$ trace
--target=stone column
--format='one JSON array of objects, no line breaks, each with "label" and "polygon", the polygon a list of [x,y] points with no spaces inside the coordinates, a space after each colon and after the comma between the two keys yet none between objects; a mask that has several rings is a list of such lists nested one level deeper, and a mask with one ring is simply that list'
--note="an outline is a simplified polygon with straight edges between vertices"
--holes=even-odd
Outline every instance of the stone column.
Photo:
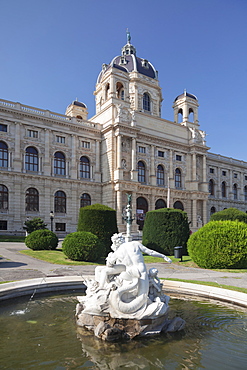
[{"label": "stone column", "polygon": [[152,186],[155,186],[156,184],[156,176],[154,162],[154,153],[155,149],[154,145],[151,145],[151,154],[150,163],[151,161],[150,166],[150,182]]},{"label": "stone column", "polygon": [[203,220],[203,225],[204,225],[208,222],[207,217],[208,217],[207,206],[207,201],[205,200],[202,201],[203,213],[203,218],[202,222]]},{"label": "stone column", "polygon": [[197,199],[193,199],[192,202],[192,226],[195,230],[197,227]]},{"label": "stone column", "polygon": [[53,168],[53,160],[52,156],[50,159],[50,130],[46,129],[45,130],[45,153],[44,158],[43,169],[44,175],[51,176],[49,175],[53,174],[54,169]]},{"label": "stone column", "polygon": [[169,180],[169,186],[170,188],[174,188],[174,177],[173,160],[173,151],[171,148],[169,151],[169,176],[168,174]]},{"label": "stone column", "polygon": [[77,175],[76,157],[76,139],[75,135],[71,135],[71,153],[72,151],[71,158],[71,178],[76,179],[77,179],[78,176]]},{"label": "stone column", "polygon": [[132,138],[132,142],[131,157],[131,180],[133,181],[137,181],[137,177],[136,162],[136,138]]},{"label": "stone column", "polygon": [[117,220],[119,225],[123,223],[122,216],[122,193],[118,188],[117,193]]},{"label": "stone column", "polygon": [[203,155],[203,181],[204,183],[207,182],[207,172],[206,159],[206,155]]},{"label": "stone column", "polygon": [[23,159],[21,154],[20,145],[20,132],[21,126],[19,123],[15,122],[15,147],[14,152],[13,165],[14,171],[21,172],[22,170],[22,163]]},{"label": "stone column", "polygon": [[122,141],[121,139],[121,135],[118,135],[117,138],[117,169],[121,169],[121,145]]},{"label": "stone column", "polygon": [[193,153],[192,156],[192,180],[195,181],[197,180],[196,175],[196,153]]}]

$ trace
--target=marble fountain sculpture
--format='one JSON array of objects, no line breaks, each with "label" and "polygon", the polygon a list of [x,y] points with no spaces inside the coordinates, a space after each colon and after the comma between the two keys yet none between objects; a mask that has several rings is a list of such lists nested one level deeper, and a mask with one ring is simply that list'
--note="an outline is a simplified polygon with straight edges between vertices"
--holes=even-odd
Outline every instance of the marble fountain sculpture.
[{"label": "marble fountain sculpture", "polygon": [[94,331],[95,336],[107,341],[113,341],[123,339],[131,339],[137,336],[154,335],[164,332],[172,332],[182,330],[185,324],[183,319],[176,317],[172,320],[168,319],[169,304],[168,304],[170,297],[165,295],[162,291],[162,284],[158,276],[158,271],[155,267],[147,271],[142,252],[155,257],[159,257],[170,263],[172,262],[170,258],[158,252],[151,250],[144,246],[138,241],[125,242],[121,234],[114,234],[112,237],[112,250],[107,257],[105,266],[97,266],[95,270],[95,278],[84,280],[87,287],[86,296],[79,296],[76,311],[76,316],[77,324],[90,330]]}]

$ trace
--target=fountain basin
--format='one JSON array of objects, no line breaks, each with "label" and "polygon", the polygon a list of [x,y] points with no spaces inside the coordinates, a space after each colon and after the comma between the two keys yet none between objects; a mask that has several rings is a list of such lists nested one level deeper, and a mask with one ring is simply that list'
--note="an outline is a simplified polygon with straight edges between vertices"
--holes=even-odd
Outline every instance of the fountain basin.
[{"label": "fountain basin", "polygon": [[[7,283],[0,285],[0,301],[22,296],[31,296],[35,290],[37,293],[56,292],[68,290],[78,290],[82,291],[86,289],[84,282],[88,276],[80,277],[82,276],[59,276],[57,277],[50,277],[25,280]],[[243,307],[247,307],[247,294],[239,292],[216,287],[183,282],[167,280],[162,280],[165,293],[169,294],[174,292],[179,294],[197,297],[201,297],[234,304]]]}]

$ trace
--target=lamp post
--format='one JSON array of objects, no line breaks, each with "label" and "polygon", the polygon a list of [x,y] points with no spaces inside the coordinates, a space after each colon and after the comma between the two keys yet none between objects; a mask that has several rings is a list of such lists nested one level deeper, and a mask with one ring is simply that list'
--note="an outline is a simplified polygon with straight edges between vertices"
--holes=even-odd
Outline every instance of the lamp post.
[{"label": "lamp post", "polygon": [[50,215],[51,227],[51,231],[53,231],[53,226],[54,214],[52,210],[50,213]]}]

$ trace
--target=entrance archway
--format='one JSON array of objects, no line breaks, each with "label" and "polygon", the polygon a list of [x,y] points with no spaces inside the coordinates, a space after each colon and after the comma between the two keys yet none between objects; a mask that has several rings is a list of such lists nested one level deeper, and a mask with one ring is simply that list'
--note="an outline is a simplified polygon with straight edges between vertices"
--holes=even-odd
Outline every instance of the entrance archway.
[{"label": "entrance archway", "polygon": [[139,197],[137,198],[136,209],[136,222],[139,226],[139,230],[142,230],[144,225],[145,216],[148,211],[148,204],[147,200],[143,197]]}]

